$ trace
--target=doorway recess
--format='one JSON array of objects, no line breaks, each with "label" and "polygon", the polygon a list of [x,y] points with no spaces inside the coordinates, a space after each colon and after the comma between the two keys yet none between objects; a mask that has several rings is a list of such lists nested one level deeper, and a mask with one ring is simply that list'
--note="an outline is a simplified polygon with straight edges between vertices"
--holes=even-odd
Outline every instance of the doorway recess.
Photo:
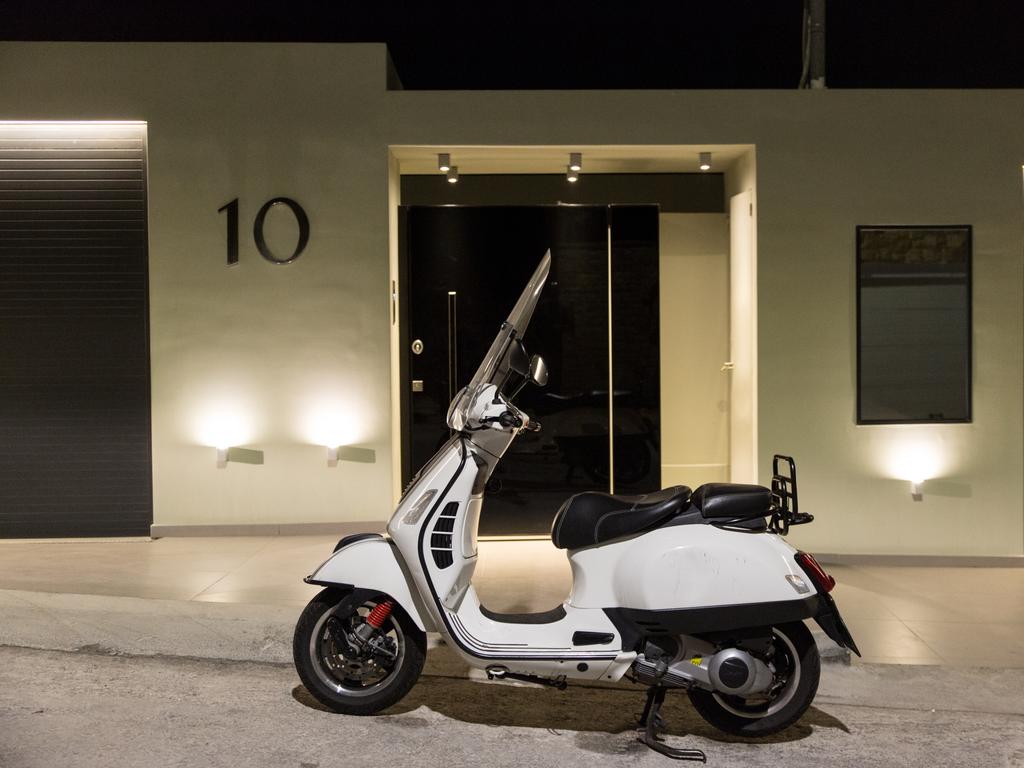
[{"label": "doorway recess", "polygon": [[[395,146],[390,148],[392,339],[392,404],[393,474],[396,499],[418,460],[410,447],[408,395],[419,378],[410,376],[410,345],[416,340],[408,336],[409,293],[414,292],[407,269],[408,212],[418,207],[444,206],[470,208],[560,205],[657,204],[665,199],[683,200],[675,210],[726,217],[730,199],[743,191],[749,194],[748,267],[741,292],[727,286],[730,315],[720,322],[733,326],[731,346],[714,365],[715,385],[724,381],[728,392],[724,418],[731,424],[722,432],[729,443],[724,459],[714,459],[721,475],[707,475],[713,462],[688,461],[694,486],[703,480],[737,477],[732,467],[751,457],[741,472],[756,481],[756,227],[754,148],[749,145],[675,146],[496,147],[492,146]],[[552,484],[549,497],[531,513],[531,530],[486,531],[492,533],[538,533],[573,489]],[[610,307],[604,318],[612,318],[605,337],[637,338],[636,321]],[[750,374],[744,379],[735,376],[736,330],[753,349]],[[629,444],[615,427],[606,440],[606,466],[613,469],[623,458],[622,447]],[[577,184],[568,183],[563,170],[570,151],[582,151],[584,169]],[[459,182],[451,185],[437,169],[437,156],[445,151],[459,167]],[[737,294],[755,300],[742,329],[734,318]],[[614,385],[606,389],[604,429],[612,422],[619,395]],[[465,340],[464,289],[454,288],[460,339]],[[436,324],[445,330],[453,314],[447,289],[445,304],[436,308]],[[713,152],[715,174],[701,174],[696,167],[702,150]],[[658,463],[668,460],[660,451],[660,437],[669,430],[686,430],[687,423],[658,423]],[[731,402],[745,402],[753,406],[753,418],[736,418]],[[604,379],[614,378],[621,362],[613,346],[609,343],[610,373]],[[668,467],[660,467],[646,481],[660,484]],[[461,366],[471,366],[470,356],[460,348],[458,358]],[[615,492],[629,493],[630,487],[615,482]],[[533,325],[525,340],[532,353],[531,335],[538,331]],[[659,387],[661,403],[674,395]],[[658,271],[657,246],[650,270]],[[617,470],[611,469],[606,491],[610,489]],[[743,457],[735,457],[733,445],[742,446]],[[736,397],[736,384],[749,390]],[[688,350],[682,346],[675,353],[685,356]],[[436,417],[443,429],[443,410]],[[550,358],[548,367],[557,367],[558,361]],[[671,192],[659,195],[658,186]],[[605,287],[612,283],[606,272]],[[447,328],[445,338],[454,338]]]}]

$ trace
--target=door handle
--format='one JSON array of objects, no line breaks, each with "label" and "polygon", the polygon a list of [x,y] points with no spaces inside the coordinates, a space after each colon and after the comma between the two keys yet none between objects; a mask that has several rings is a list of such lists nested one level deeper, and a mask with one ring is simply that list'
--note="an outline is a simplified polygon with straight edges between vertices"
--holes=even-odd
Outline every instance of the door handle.
[{"label": "door handle", "polygon": [[729,361],[723,363],[720,369],[720,371],[724,372],[728,371],[732,371],[736,368],[734,362]]},{"label": "door handle", "polygon": [[449,402],[453,399],[459,385],[458,362],[458,331],[457,308],[457,291],[447,291],[448,339],[448,390]]}]

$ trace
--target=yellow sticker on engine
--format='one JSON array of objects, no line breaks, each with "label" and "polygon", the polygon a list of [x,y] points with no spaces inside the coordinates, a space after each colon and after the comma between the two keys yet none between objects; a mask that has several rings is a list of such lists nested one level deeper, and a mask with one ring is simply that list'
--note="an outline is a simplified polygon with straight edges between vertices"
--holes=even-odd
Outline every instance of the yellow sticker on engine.
[{"label": "yellow sticker on engine", "polygon": [[696,656],[691,659],[691,664],[695,666],[700,666],[702,661],[702,657],[698,656]]}]

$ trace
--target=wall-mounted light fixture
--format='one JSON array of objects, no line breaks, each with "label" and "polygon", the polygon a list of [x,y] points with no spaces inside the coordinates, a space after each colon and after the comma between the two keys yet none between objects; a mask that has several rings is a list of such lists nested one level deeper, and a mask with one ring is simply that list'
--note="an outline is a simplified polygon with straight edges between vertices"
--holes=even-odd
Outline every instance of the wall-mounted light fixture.
[{"label": "wall-mounted light fixture", "polygon": [[228,462],[260,465],[264,464],[264,454],[262,450],[251,449],[236,447],[229,447],[225,448],[217,448],[217,468],[225,468]]},{"label": "wall-mounted light fixture", "polygon": [[940,480],[950,476],[951,471],[955,470],[955,446],[949,445],[940,429],[903,426],[893,426],[878,436],[885,440],[878,453],[880,460],[878,466],[883,475],[908,484],[913,501],[922,501],[925,483],[930,485],[929,493],[933,495],[938,491],[942,495],[957,495],[963,490]]},{"label": "wall-mounted light fixture", "polygon": [[376,455],[374,449],[368,449],[351,446],[341,446],[333,447],[327,446],[327,463],[329,467],[337,466],[339,461],[346,461],[360,463],[375,463],[376,459]]},{"label": "wall-mounted light fixture", "polygon": [[438,170],[443,173],[448,172],[451,167],[450,153],[438,153]]},{"label": "wall-mounted light fixture", "polygon": [[446,178],[448,183],[453,184],[457,183],[459,179],[459,174],[457,166],[452,166],[447,169]]},{"label": "wall-mounted light fixture", "polygon": [[569,170],[579,172],[582,170],[582,153],[578,152],[570,152]]},{"label": "wall-mounted light fixture", "polygon": [[570,166],[567,167],[566,177],[568,182],[573,183],[577,182],[579,177],[577,169],[576,171]]},{"label": "wall-mounted light fixture", "polygon": [[712,157],[712,152],[701,152],[699,155],[699,169],[702,171],[707,171],[711,169]]}]

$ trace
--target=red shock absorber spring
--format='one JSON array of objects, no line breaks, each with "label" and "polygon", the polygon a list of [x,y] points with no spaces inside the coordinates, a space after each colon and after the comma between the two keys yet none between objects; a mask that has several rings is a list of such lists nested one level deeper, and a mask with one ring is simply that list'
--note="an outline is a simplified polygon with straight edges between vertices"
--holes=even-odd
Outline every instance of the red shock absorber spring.
[{"label": "red shock absorber spring", "polygon": [[376,629],[380,629],[391,613],[394,605],[392,600],[387,600],[382,603],[377,604],[369,613],[366,620],[366,622]]}]

